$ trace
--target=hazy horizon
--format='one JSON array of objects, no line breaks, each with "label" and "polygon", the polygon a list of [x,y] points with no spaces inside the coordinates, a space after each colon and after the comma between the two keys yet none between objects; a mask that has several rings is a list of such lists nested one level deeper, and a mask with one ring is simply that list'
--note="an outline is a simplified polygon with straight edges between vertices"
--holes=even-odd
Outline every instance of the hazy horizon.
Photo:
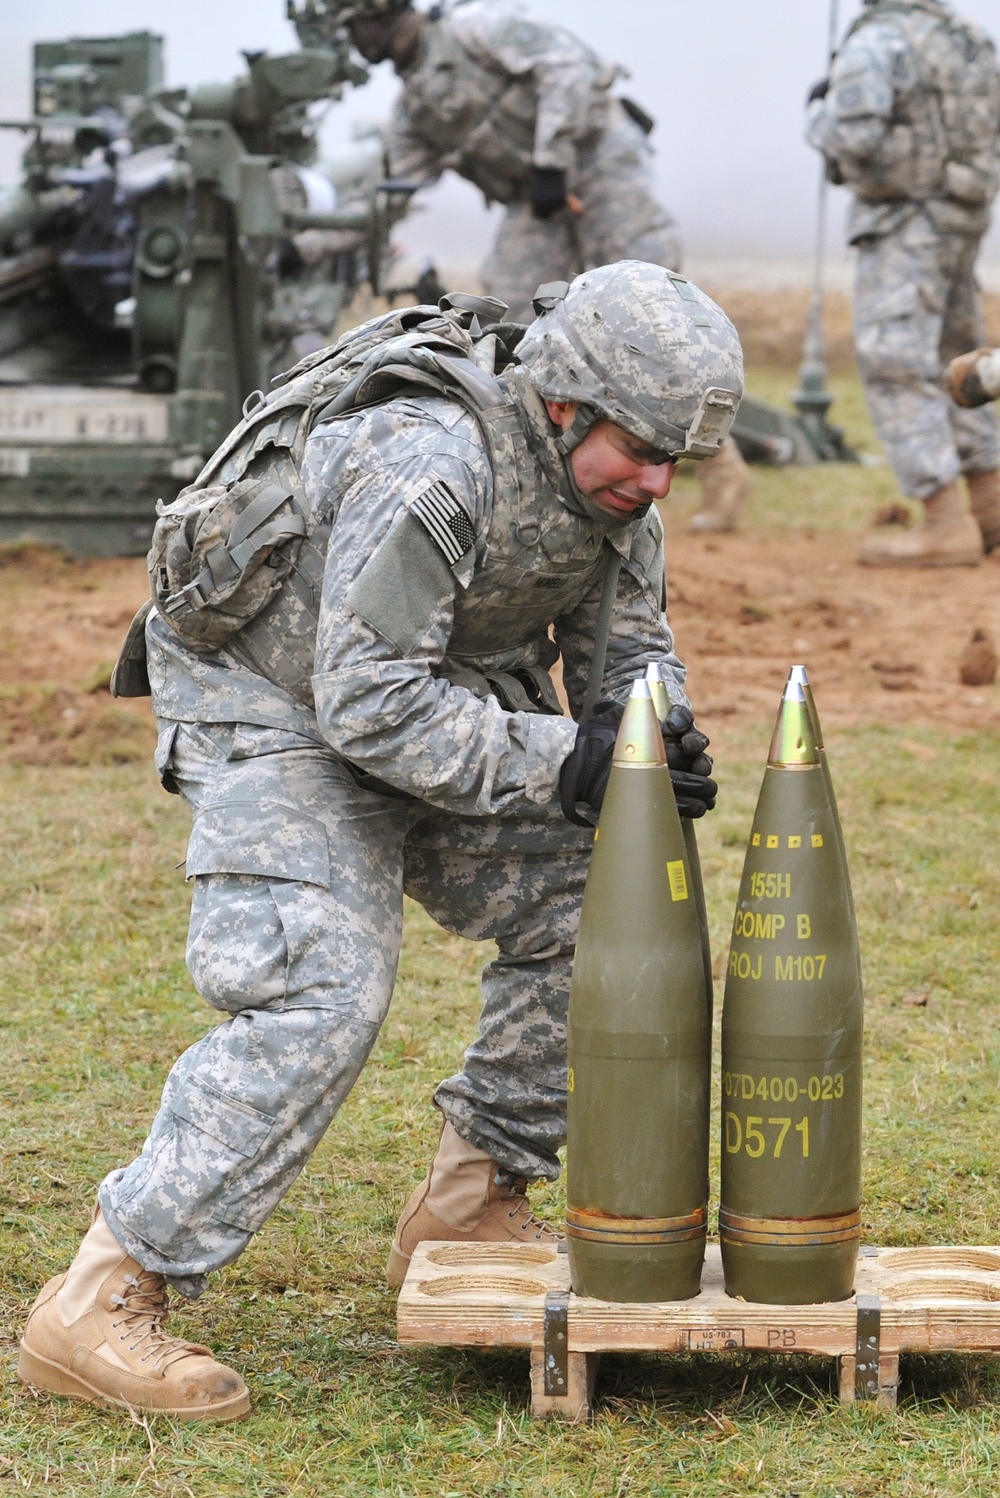
[{"label": "hazy horizon", "polygon": [[[678,0],[630,0],[613,8],[603,0],[532,0],[528,9],[577,33],[606,58],[626,66],[631,76],[618,90],[632,94],[657,118],[655,170],[659,194],[679,221],[688,254],[695,259],[804,260],[813,250],[819,161],[802,139],[803,103],[808,87],[824,73],[830,0],[722,0],[696,7]],[[33,41],[146,29],[164,33],[168,84],[178,85],[233,78],[241,69],[240,49],[294,50],[296,37],[279,0],[215,0],[210,9],[191,0],[175,0],[166,24],[160,0],[40,0],[0,19],[0,117],[23,117],[30,105],[30,60]],[[449,173],[397,233],[398,241],[412,257],[473,264],[484,254],[494,228],[478,192]],[[385,118],[399,83],[385,64],[364,88],[350,92],[329,111],[322,138],[328,149],[345,137],[353,121]],[[844,258],[842,222],[848,195],[841,188],[832,192],[828,245],[832,263]],[[0,183],[15,179],[22,140],[9,131],[0,134]],[[997,35],[996,0],[963,0],[962,13]],[[1000,263],[1000,227],[994,226],[984,248],[984,261]],[[839,32],[859,9],[859,0],[839,0]]]}]

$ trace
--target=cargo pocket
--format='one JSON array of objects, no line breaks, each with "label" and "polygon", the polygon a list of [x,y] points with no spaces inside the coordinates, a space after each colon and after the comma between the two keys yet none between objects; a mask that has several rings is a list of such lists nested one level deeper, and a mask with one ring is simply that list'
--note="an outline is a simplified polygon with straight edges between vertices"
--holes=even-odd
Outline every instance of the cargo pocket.
[{"label": "cargo pocket", "polygon": [[179,787],[171,769],[171,764],[176,737],[180,726],[178,722],[169,720],[159,720],[157,742],[154,754],[154,766],[162,787],[170,794],[179,794]]},{"label": "cargo pocket", "polygon": [[173,1115],[245,1159],[254,1159],[273,1126],[273,1119],[246,1103],[229,1098],[204,1083],[191,1079],[171,1104],[170,1110]]},{"label": "cargo pocket", "polygon": [[327,831],[322,823],[300,812],[281,805],[264,805],[254,802],[231,802],[207,807],[196,816],[187,852],[187,877],[219,873],[240,874],[304,882],[330,889],[330,857]]}]

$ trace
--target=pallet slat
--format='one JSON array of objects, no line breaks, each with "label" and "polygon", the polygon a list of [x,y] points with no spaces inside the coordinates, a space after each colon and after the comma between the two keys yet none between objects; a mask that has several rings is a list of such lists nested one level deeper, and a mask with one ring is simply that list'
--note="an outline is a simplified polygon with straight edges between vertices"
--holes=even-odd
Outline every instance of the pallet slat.
[{"label": "pallet slat", "polygon": [[[719,1246],[708,1247],[701,1293],[691,1301],[649,1304],[610,1303],[570,1295],[568,1317],[571,1400],[562,1400],[539,1393],[546,1293],[569,1289],[568,1257],[546,1246],[426,1242],[417,1248],[398,1300],[397,1321],[399,1342],[411,1346],[504,1346],[533,1350],[534,1413],[585,1418],[599,1355],[603,1351],[720,1352],[751,1350],[827,1355],[841,1360],[841,1399],[853,1399],[858,1320],[855,1299],[810,1306],[766,1306],[733,1299],[725,1294]],[[857,1262],[856,1293],[879,1297],[881,1328],[877,1403],[886,1409],[894,1406],[899,1352],[1000,1351],[1000,1247],[866,1248]]]}]

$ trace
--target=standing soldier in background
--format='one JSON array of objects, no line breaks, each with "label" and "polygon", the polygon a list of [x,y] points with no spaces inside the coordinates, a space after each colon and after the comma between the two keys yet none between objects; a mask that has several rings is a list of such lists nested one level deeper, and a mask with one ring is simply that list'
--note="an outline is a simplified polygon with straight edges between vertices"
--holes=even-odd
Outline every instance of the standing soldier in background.
[{"label": "standing soldier in background", "polygon": [[[881,530],[868,535],[861,547],[860,561],[877,566],[973,565],[1000,543],[1000,441],[993,412],[960,410],[943,387],[940,370],[949,359],[984,341],[983,315],[973,269],[1000,177],[1000,75],[992,41],[940,0],[865,0],[865,9],[851,27],[835,61],[829,81],[816,86],[809,101],[808,139],[826,158],[830,179],[854,189],[848,237],[857,250],[854,314],[858,364],[875,426],[904,494],[925,504],[923,523],[915,531]],[[964,475],[973,513],[968,515],[959,481]]]},{"label": "standing soldier in background", "polygon": [[[632,258],[680,270],[681,248],[675,222],[653,195],[647,139],[654,123],[641,107],[609,93],[622,69],[604,62],[570,32],[529,15],[515,0],[466,0],[420,13],[409,0],[307,0],[306,9],[291,13],[301,27],[347,25],[354,45],[371,64],[391,60],[403,83],[387,148],[394,177],[429,185],[450,168],[479,188],[488,202],[501,202],[506,211],[482,273],[486,291],[508,304],[512,321],[531,321],[531,297],[540,282],[567,280],[587,268]],[[717,456],[701,465],[702,497],[692,528],[708,531],[733,529],[751,484],[749,471],[731,437]]]}]

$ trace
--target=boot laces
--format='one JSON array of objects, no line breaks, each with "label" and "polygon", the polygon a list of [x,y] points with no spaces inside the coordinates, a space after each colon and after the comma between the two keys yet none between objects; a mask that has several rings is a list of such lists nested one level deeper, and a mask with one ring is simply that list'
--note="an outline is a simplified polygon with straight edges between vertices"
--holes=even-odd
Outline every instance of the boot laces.
[{"label": "boot laces", "polygon": [[162,1324],[167,1312],[167,1296],[163,1276],[144,1271],[139,1277],[129,1274],[124,1275],[125,1293],[110,1295],[110,1304],[123,1311],[123,1315],[111,1323],[113,1328],[126,1328],[119,1336],[120,1341],[129,1343],[129,1352],[141,1352],[140,1362],[150,1362],[155,1371],[161,1371],[186,1357],[204,1355],[206,1348],[163,1333]]},{"label": "boot laces", "polygon": [[558,1240],[562,1237],[549,1223],[535,1215],[526,1196],[513,1199],[513,1209],[507,1213],[508,1219],[514,1221],[520,1218],[518,1228],[521,1233],[530,1234],[536,1238]]},{"label": "boot laces", "polygon": [[526,1194],[527,1180],[503,1169],[498,1169],[493,1181],[500,1197],[510,1202],[511,1208],[506,1215],[510,1221],[518,1221],[518,1231],[539,1238],[557,1241],[562,1237],[549,1223],[535,1215]]}]

